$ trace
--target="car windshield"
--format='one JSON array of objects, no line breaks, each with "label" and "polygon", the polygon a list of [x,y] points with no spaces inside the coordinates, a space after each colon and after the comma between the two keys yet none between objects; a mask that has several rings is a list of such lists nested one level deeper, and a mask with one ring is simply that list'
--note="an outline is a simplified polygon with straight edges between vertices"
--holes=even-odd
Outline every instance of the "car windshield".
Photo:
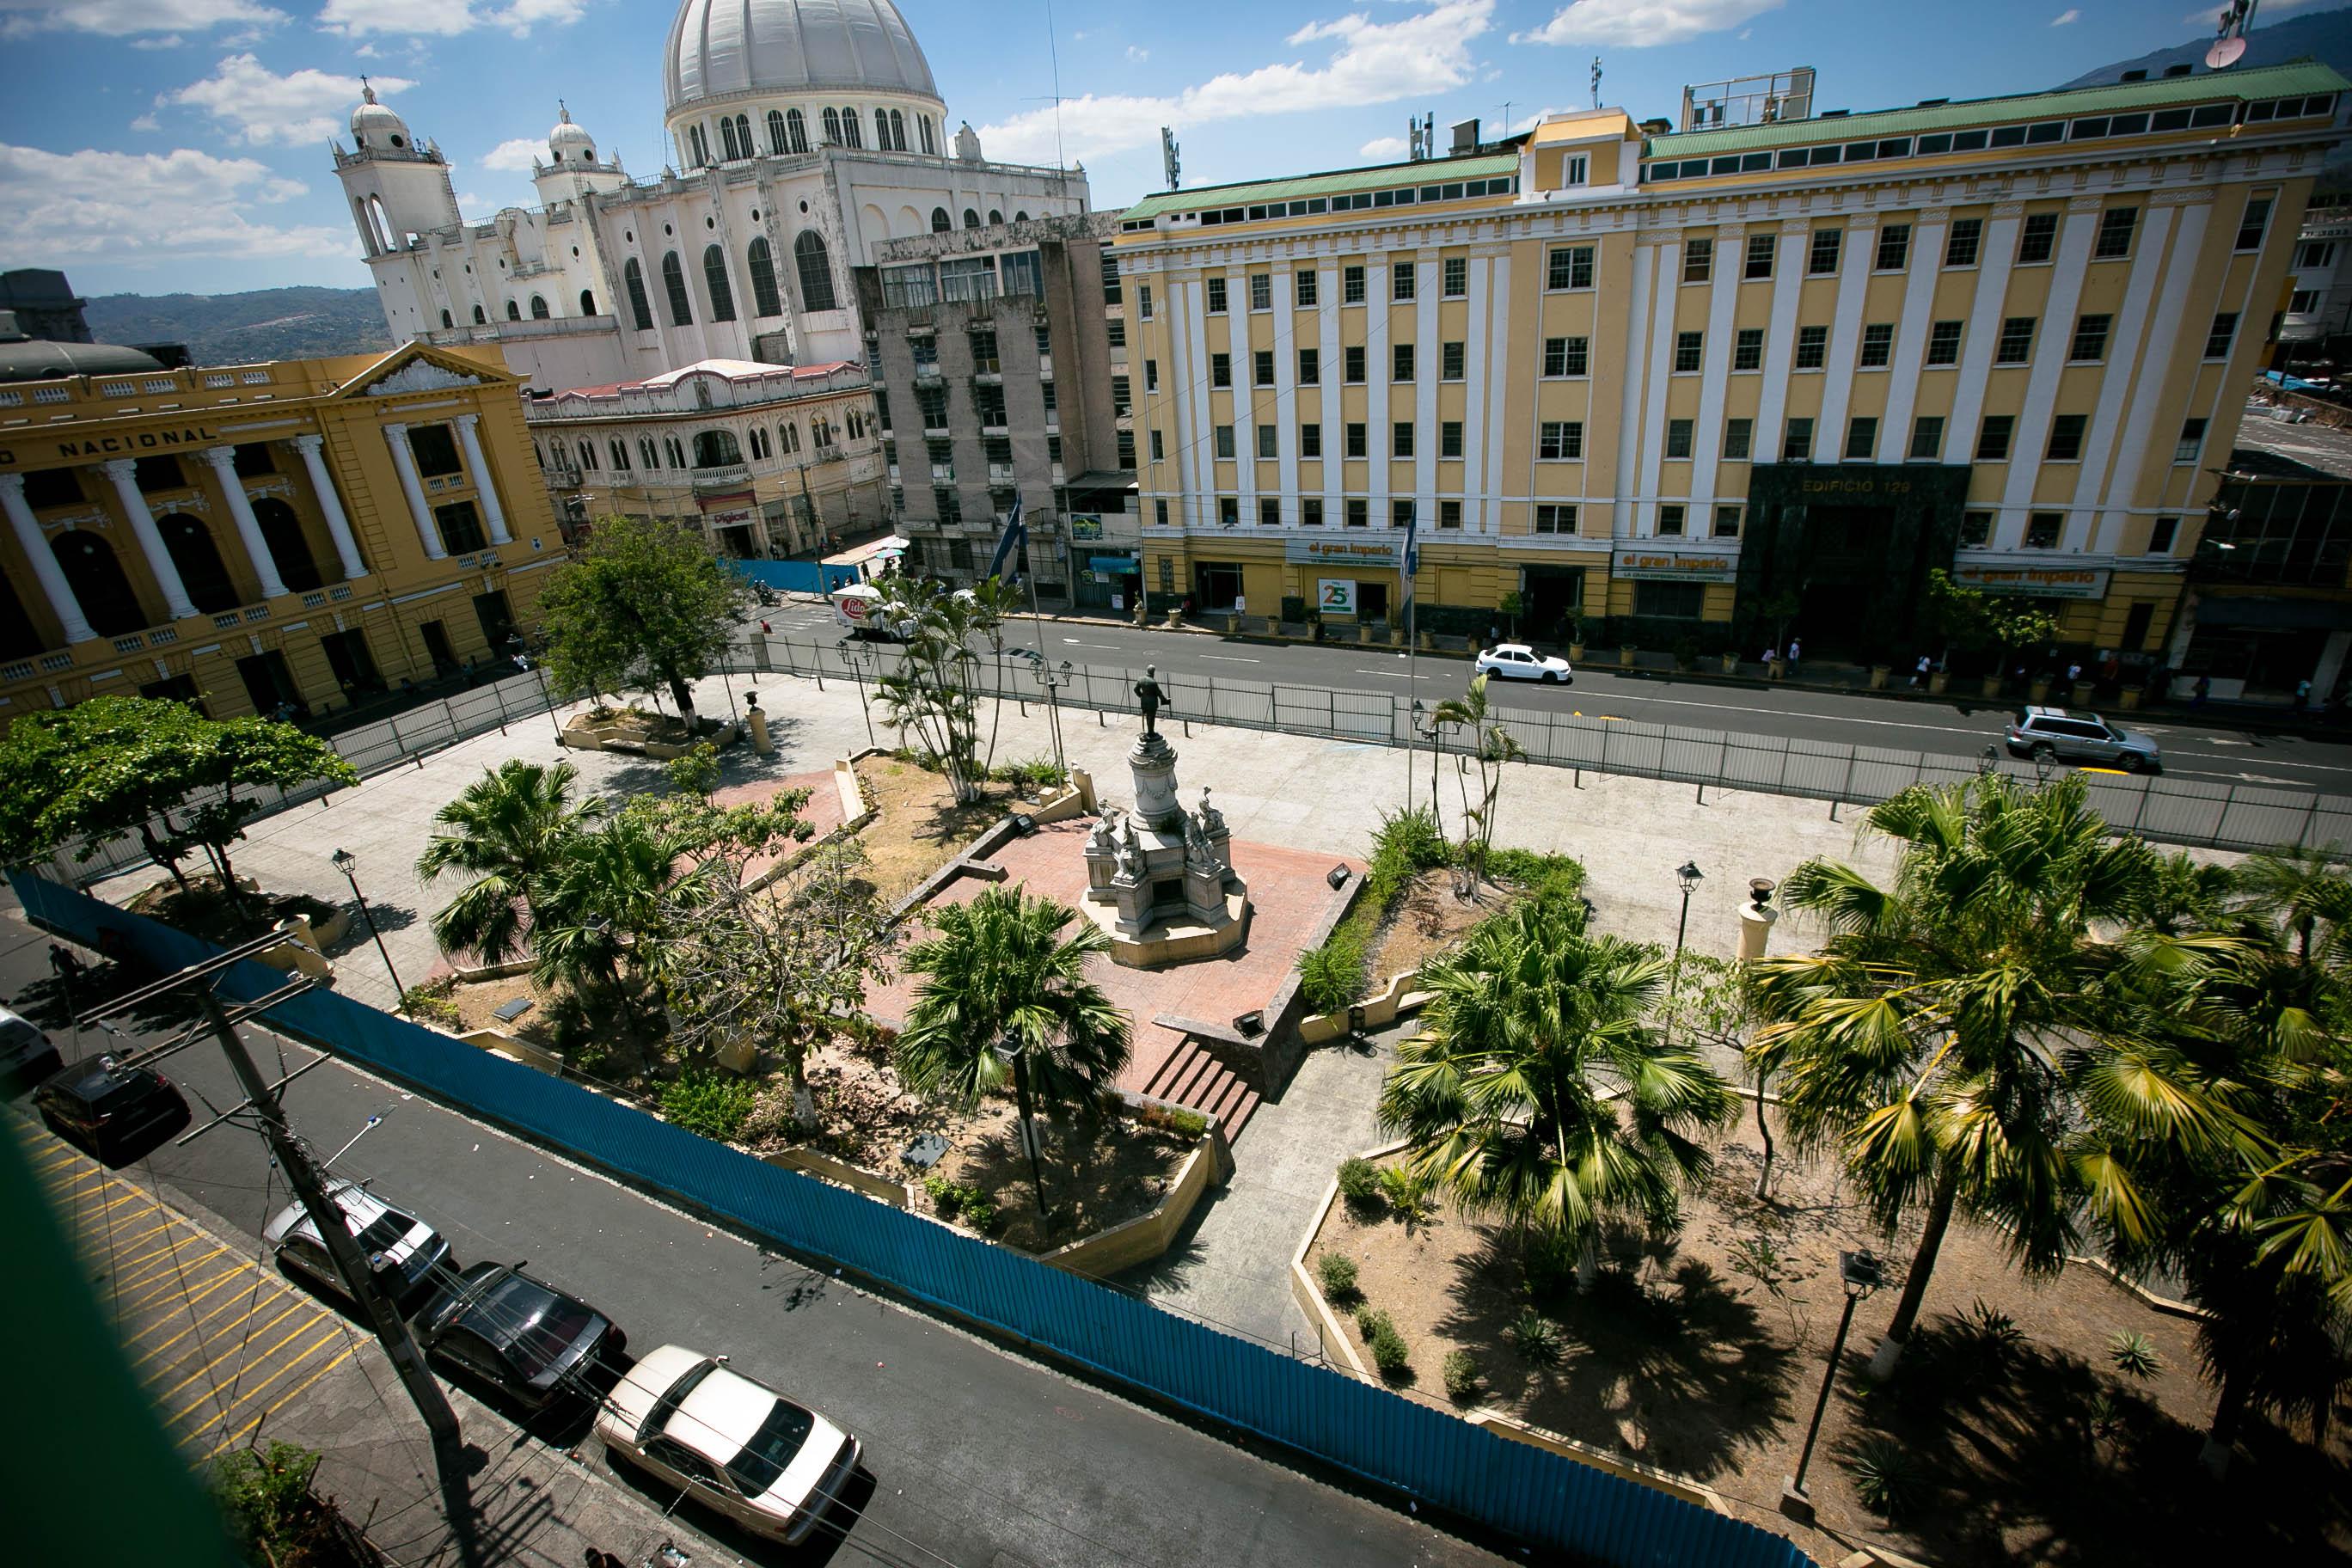
[{"label": "car windshield", "polygon": [[780,1398],[742,1448],[724,1465],[729,1474],[747,1498],[763,1496],[799,1451],[812,1428],[812,1414]]},{"label": "car windshield", "polygon": [[526,1376],[536,1376],[559,1361],[589,1325],[594,1314],[583,1304],[560,1296],[520,1275],[509,1275],[469,1310],[467,1321],[503,1349]]},{"label": "car windshield", "polygon": [[397,1211],[387,1210],[381,1217],[354,1234],[362,1252],[371,1253],[389,1250],[406,1235],[414,1222]]}]

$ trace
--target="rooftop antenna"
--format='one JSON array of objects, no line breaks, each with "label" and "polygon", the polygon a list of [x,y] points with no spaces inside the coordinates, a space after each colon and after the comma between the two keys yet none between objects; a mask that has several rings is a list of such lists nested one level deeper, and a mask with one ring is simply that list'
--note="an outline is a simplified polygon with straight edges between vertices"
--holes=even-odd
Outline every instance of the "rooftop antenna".
[{"label": "rooftop antenna", "polygon": [[1509,111],[1513,100],[1505,100],[1501,106],[1501,136],[1507,139],[1511,133],[1511,122]]},{"label": "rooftop antenna", "polygon": [[1161,129],[1164,175],[1167,190],[1173,191],[1179,189],[1181,181],[1181,164],[1178,144],[1171,128],[1164,125]]},{"label": "rooftop antenna", "polygon": [[2247,35],[2252,25],[2258,0],[2229,0],[2220,14],[2217,37],[2203,59],[2209,69],[2219,70],[2228,68],[2243,57],[2249,47]]},{"label": "rooftop antenna", "polygon": [[1601,59],[1597,54],[1593,58],[1591,68],[1591,86],[1592,107],[1597,110],[1601,107],[1601,88],[1603,74]]},{"label": "rooftop antenna", "polygon": [[1048,23],[1049,54],[1053,79],[1056,139],[1056,165],[1066,182],[1068,167],[1064,149],[1061,116],[1061,96],[1059,87],[1057,43],[1051,0],[1046,0],[1045,10]]}]

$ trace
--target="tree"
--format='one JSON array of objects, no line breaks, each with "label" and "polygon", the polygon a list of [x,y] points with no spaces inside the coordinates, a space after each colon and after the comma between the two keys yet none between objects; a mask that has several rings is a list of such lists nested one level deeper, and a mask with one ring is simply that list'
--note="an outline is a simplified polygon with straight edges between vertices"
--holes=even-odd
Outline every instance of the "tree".
[{"label": "tree", "polygon": [[667,689],[680,716],[691,723],[696,716],[690,683],[718,667],[750,602],[747,583],[711,554],[699,533],[662,520],[615,515],[600,521],[581,558],[554,569],[538,604],[547,668],[559,685],[594,692]]},{"label": "tree", "polygon": [[979,661],[971,638],[983,634],[991,615],[971,591],[951,592],[937,583],[896,574],[878,580],[881,599],[870,614],[898,628],[905,645],[898,668],[877,678],[876,688],[890,726],[914,734],[923,750],[946,776],[957,802],[967,805],[979,801],[986,773],[978,747],[976,678]]},{"label": "tree", "polygon": [[1743,1057],[1754,1084],[1753,1113],[1762,1152],[1754,1194],[1759,1201],[1769,1200],[1776,1148],[1764,1110],[1770,1072],[1776,1062],[1745,1056],[1756,1019],[1742,965],[1687,948],[1674,959],[1675,971],[1670,989],[1676,1001],[1668,1023],[1685,1041],[1730,1055]]},{"label": "tree", "polygon": [[968,613],[968,633],[986,639],[992,656],[994,678],[991,728],[986,755],[981,767],[983,775],[993,767],[1006,682],[1004,658],[1008,647],[1006,634],[1008,619],[1019,611],[1019,591],[1001,577],[992,576],[975,585]]},{"label": "tree", "polygon": [[[1497,802],[1504,777],[1504,763],[1523,759],[1524,751],[1489,710],[1487,696],[1489,676],[1482,672],[1472,679],[1465,697],[1441,702],[1433,714],[1433,728],[1462,727],[1470,731],[1470,750],[1454,758],[1463,801],[1462,849],[1454,861],[1454,895],[1463,900],[1475,900],[1486,877],[1486,863],[1496,823]],[[1468,781],[1474,763],[1479,781],[1475,804]]]},{"label": "tree", "polygon": [[1959,583],[1944,568],[1932,568],[1929,574],[1924,618],[1929,635],[1947,645],[1971,650],[1998,649],[2003,656],[2004,673],[2008,655],[2054,640],[2059,626],[2056,615],[2028,598],[1989,596],[1976,588]]},{"label": "tree", "polygon": [[937,908],[924,917],[936,933],[908,948],[901,963],[906,973],[920,977],[894,1054],[895,1069],[909,1089],[967,1107],[1009,1082],[1012,1068],[998,1045],[1016,1039],[1024,1051],[1032,1091],[1050,1108],[1089,1108],[1126,1065],[1131,1045],[1129,1018],[1085,973],[1086,961],[1109,945],[1101,929],[1064,904],[1013,888],[992,886],[967,904]]},{"label": "tree", "polygon": [[1651,1020],[1664,994],[1669,963],[1654,947],[1586,934],[1579,905],[1521,906],[1480,922],[1459,949],[1424,963],[1418,984],[1430,994],[1418,1035],[1404,1043],[1381,1090],[1380,1125],[1406,1138],[1405,1166],[1417,1178],[1443,1184],[1467,1211],[1496,1215],[1553,1257],[1574,1256],[1589,1279],[1600,1224],[1612,1217],[1669,1225],[1678,1210],[1679,1192],[1706,1174],[1711,1157],[1695,1136],[1728,1120],[1733,1101],[1724,1080]]},{"label": "tree", "polygon": [[575,803],[572,795],[578,771],[569,761],[551,766],[512,758],[472,783],[436,814],[436,830],[416,863],[416,872],[428,884],[456,871],[474,878],[432,921],[433,933],[446,952],[476,952],[485,963],[499,963],[520,950],[527,931],[536,931],[551,879],[591,823],[604,816],[604,803],[594,797]]},{"label": "tree", "polygon": [[666,900],[677,896],[677,868],[685,847],[677,834],[648,814],[625,809],[596,831],[578,835],[567,847],[540,896],[541,919],[533,932],[534,982],[544,986],[604,992],[623,1015],[637,1017],[630,978],[645,979],[646,966],[654,960]]}]

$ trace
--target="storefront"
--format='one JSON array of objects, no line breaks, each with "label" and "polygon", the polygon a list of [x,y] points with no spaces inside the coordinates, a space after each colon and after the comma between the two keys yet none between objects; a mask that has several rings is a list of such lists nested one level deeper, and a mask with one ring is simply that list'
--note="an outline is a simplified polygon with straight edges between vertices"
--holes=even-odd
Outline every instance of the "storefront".
[{"label": "storefront", "polygon": [[1971,470],[1967,465],[1759,463],[1752,469],[1738,570],[1733,633],[1739,647],[1760,646],[1784,625],[1801,638],[1811,656],[1885,661],[1913,657],[1931,568],[1953,563]]}]

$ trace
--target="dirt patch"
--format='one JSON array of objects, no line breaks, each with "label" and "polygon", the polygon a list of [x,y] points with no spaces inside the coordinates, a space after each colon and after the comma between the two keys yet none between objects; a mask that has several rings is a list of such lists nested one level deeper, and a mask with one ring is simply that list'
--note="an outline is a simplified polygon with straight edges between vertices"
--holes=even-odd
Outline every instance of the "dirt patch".
[{"label": "dirt patch", "polygon": [[1518,896],[1512,890],[1487,881],[1474,902],[1454,897],[1451,870],[1440,868],[1420,873],[1405,888],[1381,927],[1368,958],[1369,986],[1375,989],[1385,984],[1391,975],[1417,969],[1428,957],[1456,945],[1466,932],[1482,921],[1508,908]]},{"label": "dirt patch", "polygon": [[859,783],[868,806],[878,811],[877,818],[858,835],[869,856],[867,873],[886,904],[901,898],[1002,819],[1017,795],[1012,785],[986,784],[979,802],[958,805],[944,777],[910,763],[877,756],[856,763]]},{"label": "dirt patch", "polygon": [[[2312,1561],[2352,1548],[2352,1447],[2340,1419],[2324,1448],[2257,1423],[2227,1484],[2204,1485],[2194,1463],[2214,1396],[2198,1376],[2193,1321],[2159,1312],[2089,1266],[2071,1266],[2052,1281],[2026,1281],[2011,1264],[2000,1232],[1957,1221],[1944,1242],[1917,1332],[1895,1379],[1875,1388],[1859,1376],[1892,1310],[1916,1236],[1879,1237],[1832,1163],[1777,1157],[1772,1204],[1751,1197],[1762,1147],[1747,1111],[1716,1140],[1718,1171],[1670,1237],[1615,1237],[1595,1288],[1531,1295],[1511,1236],[1443,1205],[1423,1225],[1336,1205],[1312,1248],[1355,1260],[1362,1300],[1390,1314],[1410,1348],[1409,1394],[1445,1404],[1443,1362],[1455,1349],[1474,1357],[1485,1382],[1477,1400],[1550,1430],[1707,1482],[1752,1521],[1794,1538],[1820,1562],[1840,1559],[1857,1535],[1943,1565],[2021,1562]],[[1836,1253],[1864,1246],[1885,1260],[1887,1285],[1860,1306],[1808,1479],[1823,1531],[1795,1526],[1776,1510],[1781,1479],[1793,1470],[1843,1302]],[[1891,1438],[1916,1461],[1920,1498],[1891,1526],[1860,1500],[1843,1458],[1870,1437]],[[2134,1380],[2114,1371],[2107,1350],[2116,1332],[2144,1334],[2162,1361],[2157,1376]],[[2020,1338],[2004,1352],[1963,1331],[1979,1307],[2011,1319]],[[1520,1351],[1516,1328],[1534,1303],[1552,1326],[1557,1356]]]}]

